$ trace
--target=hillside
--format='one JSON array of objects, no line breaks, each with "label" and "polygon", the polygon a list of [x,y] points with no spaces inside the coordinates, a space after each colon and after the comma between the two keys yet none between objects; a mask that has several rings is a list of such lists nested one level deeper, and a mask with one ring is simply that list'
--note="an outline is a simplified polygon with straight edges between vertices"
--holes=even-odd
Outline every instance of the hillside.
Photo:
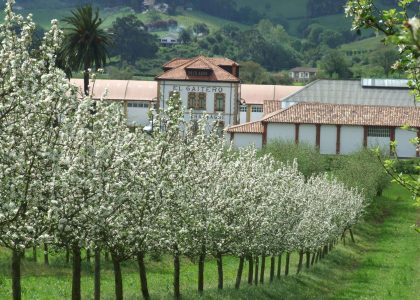
[{"label": "hillside", "polygon": [[[350,30],[350,21],[345,18],[341,10],[343,0],[333,1],[334,10],[340,10],[340,13],[332,15],[308,17],[314,13],[308,12],[308,2],[315,0],[295,0],[291,6],[289,0],[260,0],[257,6],[254,0],[236,0],[236,6],[238,10],[245,8],[258,12],[260,18],[270,18],[273,22],[282,24],[291,35],[300,35],[301,23],[318,23],[332,29],[346,30]],[[35,21],[44,27],[48,26],[51,18],[55,18],[59,19],[68,14],[70,10],[83,3],[92,2],[100,6],[102,15],[107,19],[105,24],[110,25],[115,18],[130,12],[129,6],[132,1],[128,0],[113,1],[111,0],[104,1],[92,0],[90,1],[84,0],[18,0],[16,6],[23,14],[32,13]],[[178,7],[177,12],[172,18],[175,19],[182,25],[188,26],[196,20],[207,23],[211,29],[216,29],[227,23],[232,23],[227,20],[221,15],[217,16],[218,11],[211,13],[206,13],[199,9],[194,7],[193,12],[187,12],[179,8],[179,0],[168,0],[164,2],[173,3]],[[106,5],[113,2],[117,3],[112,6]],[[192,3],[201,2],[198,0],[192,1]],[[323,0],[328,2],[333,0]]]}]

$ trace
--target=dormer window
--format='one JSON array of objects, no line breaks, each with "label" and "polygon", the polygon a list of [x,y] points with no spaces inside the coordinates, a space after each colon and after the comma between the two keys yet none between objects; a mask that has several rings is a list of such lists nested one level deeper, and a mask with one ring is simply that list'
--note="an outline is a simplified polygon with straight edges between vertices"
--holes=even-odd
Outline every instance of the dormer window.
[{"label": "dormer window", "polygon": [[213,71],[210,69],[186,69],[186,72],[188,76],[199,77],[207,77],[211,75]]}]

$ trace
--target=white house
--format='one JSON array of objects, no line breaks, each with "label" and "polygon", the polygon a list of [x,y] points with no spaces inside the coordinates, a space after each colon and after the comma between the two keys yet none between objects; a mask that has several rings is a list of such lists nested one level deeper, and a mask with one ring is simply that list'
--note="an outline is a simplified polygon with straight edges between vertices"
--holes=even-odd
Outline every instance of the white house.
[{"label": "white house", "polygon": [[241,94],[240,121],[240,123],[250,122],[259,120],[267,113],[266,108],[265,101],[276,101],[271,103],[272,105],[276,105],[279,107],[275,110],[280,109],[280,101],[284,98],[302,89],[302,86],[269,85],[246,84],[242,84],[240,92]]},{"label": "white house", "polygon": [[317,68],[307,67],[298,67],[291,69],[289,72],[289,77],[293,79],[296,82],[307,82],[312,80],[316,78],[317,74]]},{"label": "white house", "polygon": [[190,119],[190,110],[192,110],[192,118],[197,119],[201,118],[204,112],[208,113],[209,119],[220,120],[220,126],[234,125],[239,123],[239,107],[240,103],[239,99],[240,82],[239,77],[239,65],[233,61],[225,58],[209,58],[201,56],[191,59],[174,59],[163,66],[164,73],[156,77],[158,84],[158,92],[159,106],[164,109],[168,99],[175,92],[179,93],[181,99],[186,110],[185,119]]},{"label": "white house", "polygon": [[[90,83],[90,93],[94,99],[100,99],[107,90],[106,100],[119,101],[124,102],[129,126],[143,126],[149,124],[148,114],[149,108],[157,104],[157,82],[153,81],[123,80],[104,80],[98,79]],[[83,96],[83,79],[71,79],[72,83],[79,87],[80,93]]]},{"label": "white house", "polygon": [[[397,140],[397,153],[398,157],[418,157],[419,153],[414,145],[409,140],[420,136],[420,107],[375,106],[340,104],[314,103],[305,102],[295,104],[270,114],[259,121],[232,126],[225,131],[235,146],[241,147],[253,144],[258,148],[271,141],[281,140],[299,143],[303,142],[318,147],[321,154],[348,154],[364,147],[379,147],[385,150],[390,149],[390,142]],[[404,130],[400,127],[409,125],[414,130]]]}]

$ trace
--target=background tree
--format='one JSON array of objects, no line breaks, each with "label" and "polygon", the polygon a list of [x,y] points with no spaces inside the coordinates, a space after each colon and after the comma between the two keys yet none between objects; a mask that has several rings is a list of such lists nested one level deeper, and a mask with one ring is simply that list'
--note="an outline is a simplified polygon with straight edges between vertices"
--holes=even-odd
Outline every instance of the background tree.
[{"label": "background tree", "polygon": [[108,32],[104,30],[102,25],[103,21],[99,16],[99,10],[93,11],[92,5],[86,5],[71,12],[71,16],[64,18],[63,21],[69,26],[64,29],[65,37],[62,47],[63,57],[68,60],[68,64],[76,71],[82,69],[84,76],[84,91],[85,95],[89,95],[89,69],[93,67],[97,69],[105,65],[108,55],[107,47],[111,44],[111,38]]},{"label": "background tree", "polygon": [[349,64],[343,54],[337,50],[331,50],[325,54],[321,60],[320,63],[321,70],[330,78],[343,79],[347,79],[351,77],[351,72],[349,68]]},{"label": "background tree", "polygon": [[113,43],[110,48],[113,55],[120,55],[121,60],[130,64],[134,64],[140,58],[153,58],[158,50],[157,39],[155,36],[148,33],[145,26],[134,14],[115,19],[111,29],[111,33],[113,37]]}]

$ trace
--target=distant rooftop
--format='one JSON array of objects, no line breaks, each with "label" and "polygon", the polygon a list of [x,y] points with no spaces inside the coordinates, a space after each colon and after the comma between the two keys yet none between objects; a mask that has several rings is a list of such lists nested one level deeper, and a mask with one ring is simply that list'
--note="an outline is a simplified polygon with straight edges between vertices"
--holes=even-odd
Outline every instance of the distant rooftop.
[{"label": "distant rooftop", "polygon": [[295,103],[298,102],[315,102],[337,104],[372,105],[389,106],[416,106],[414,97],[410,92],[409,88],[405,85],[406,81],[402,80],[366,79],[361,80],[317,80],[307,85],[299,91],[283,99],[283,102]]},{"label": "distant rooftop", "polygon": [[306,72],[315,73],[317,72],[317,68],[307,67],[296,67],[292,69],[289,71],[294,72]]},{"label": "distant rooftop", "polygon": [[363,87],[371,87],[375,88],[379,87],[384,88],[403,88],[407,89],[408,87],[408,80],[406,79],[361,79],[361,83]]},{"label": "distant rooftop", "polygon": [[241,100],[246,104],[263,105],[265,100],[275,100],[279,101],[288,96],[304,88],[301,86],[273,85],[248,84],[241,84]]},{"label": "distant rooftop", "polygon": [[[93,96],[94,99],[100,99],[107,89],[108,93],[106,99],[113,100],[142,101],[156,101],[157,97],[157,82],[153,81],[127,80],[112,80],[96,79],[94,83],[90,82],[90,92]],[[83,95],[83,79],[71,79],[70,82],[74,85],[78,87],[80,95]]]}]

